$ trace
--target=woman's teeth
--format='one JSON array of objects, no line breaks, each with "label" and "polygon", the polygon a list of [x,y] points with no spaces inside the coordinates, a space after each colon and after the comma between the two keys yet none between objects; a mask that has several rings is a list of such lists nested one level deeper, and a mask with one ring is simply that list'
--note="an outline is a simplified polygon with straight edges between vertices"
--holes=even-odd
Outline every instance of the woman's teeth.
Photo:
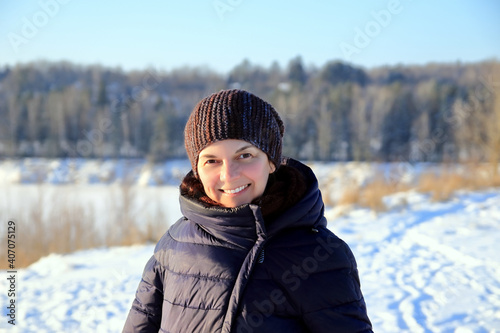
[{"label": "woman's teeth", "polygon": [[242,186],[232,190],[222,190],[226,193],[234,194],[239,192],[246,188],[247,186],[248,188],[248,185],[244,185]]}]

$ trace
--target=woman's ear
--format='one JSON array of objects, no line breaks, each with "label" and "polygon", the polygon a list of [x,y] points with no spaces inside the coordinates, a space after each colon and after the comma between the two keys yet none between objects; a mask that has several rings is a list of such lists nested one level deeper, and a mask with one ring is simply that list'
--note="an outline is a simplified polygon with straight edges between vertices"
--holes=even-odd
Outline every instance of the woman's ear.
[{"label": "woman's ear", "polygon": [[270,174],[276,171],[276,166],[270,161],[269,160],[270,169],[270,171],[271,169]]}]

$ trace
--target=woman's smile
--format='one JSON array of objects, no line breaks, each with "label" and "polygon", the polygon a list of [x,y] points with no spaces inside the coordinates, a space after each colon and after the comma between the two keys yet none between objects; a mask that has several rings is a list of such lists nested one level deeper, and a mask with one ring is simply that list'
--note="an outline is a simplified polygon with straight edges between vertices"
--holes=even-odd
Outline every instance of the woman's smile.
[{"label": "woman's smile", "polygon": [[242,191],[246,189],[251,185],[249,184],[248,184],[236,188],[236,189],[231,190],[227,190],[221,189],[225,194],[238,194]]}]

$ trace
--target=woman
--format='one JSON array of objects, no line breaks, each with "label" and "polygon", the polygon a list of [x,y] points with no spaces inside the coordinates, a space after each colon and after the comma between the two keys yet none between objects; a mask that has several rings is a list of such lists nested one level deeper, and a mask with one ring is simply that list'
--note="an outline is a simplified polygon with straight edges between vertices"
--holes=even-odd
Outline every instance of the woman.
[{"label": "woman", "polygon": [[240,90],[224,90],[207,97],[198,103],[189,118],[185,130],[185,147],[193,169],[184,178],[180,187],[180,203],[183,217],[170,228],[157,244],[154,255],[147,263],[123,332],[288,332],[372,332],[361,290],[355,260],[348,246],[326,228],[327,222],[323,214],[324,207],[316,178],[311,169],[294,159],[282,159],[283,122],[272,106],[253,94]]}]

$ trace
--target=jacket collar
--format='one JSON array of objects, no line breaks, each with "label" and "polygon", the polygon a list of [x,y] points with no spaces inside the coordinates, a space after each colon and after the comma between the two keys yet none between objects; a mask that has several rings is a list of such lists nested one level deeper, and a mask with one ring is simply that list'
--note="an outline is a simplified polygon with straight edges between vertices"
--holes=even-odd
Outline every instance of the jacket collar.
[{"label": "jacket collar", "polygon": [[300,162],[290,158],[286,158],[282,164],[298,169],[304,176],[308,185],[306,193],[299,202],[287,210],[268,225],[268,236],[273,235],[284,229],[305,227],[316,228],[322,226],[326,226],[326,220],[324,217],[324,205],[318,185],[318,181],[314,173],[311,168]]},{"label": "jacket collar", "polygon": [[180,200],[181,211],[185,217],[215,237],[227,242],[240,245],[254,243],[260,233],[265,238],[271,237],[283,230],[290,228],[326,226],[326,221],[323,216],[324,208],[316,177],[309,167],[298,161],[291,159],[285,159],[283,164],[296,168],[305,176],[308,185],[306,193],[300,201],[277,218],[267,224],[267,229],[259,206],[254,204],[247,204],[232,208],[228,208],[213,206],[209,207],[198,200],[181,195]]},{"label": "jacket collar", "polygon": [[180,204],[182,213],[186,218],[211,235],[223,241],[230,243],[239,247],[242,246],[246,248],[251,247],[257,238],[258,234],[265,234],[264,224],[260,209],[257,205],[247,204],[233,208],[227,208],[215,206],[209,207],[195,199],[184,196],[180,196]]}]

